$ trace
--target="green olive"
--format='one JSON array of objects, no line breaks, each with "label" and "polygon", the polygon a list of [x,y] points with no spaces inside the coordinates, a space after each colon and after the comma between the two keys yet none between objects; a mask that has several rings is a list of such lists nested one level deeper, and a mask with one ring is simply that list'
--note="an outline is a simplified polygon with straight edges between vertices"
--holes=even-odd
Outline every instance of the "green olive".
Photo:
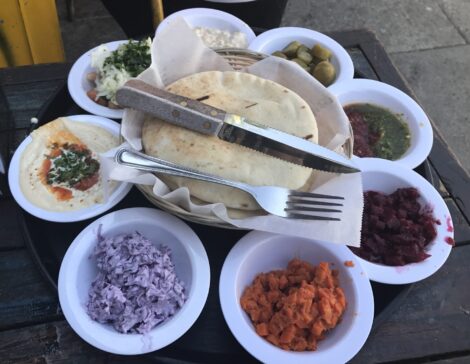
[{"label": "green olive", "polygon": [[302,68],[307,69],[308,69],[308,65],[304,61],[299,58],[294,58],[290,60],[296,63],[302,67]]},{"label": "green olive", "polygon": [[305,51],[309,53],[310,53],[310,49],[306,46],[307,45],[301,44],[297,50],[297,54],[298,56],[299,52],[303,52]]},{"label": "green olive", "polygon": [[334,80],[336,76],[336,72],[334,67],[330,62],[326,61],[323,61],[316,65],[311,73],[316,79],[326,87],[330,85]]},{"label": "green olive", "polygon": [[312,58],[312,62],[310,63],[314,66],[313,67],[319,63],[323,61],[323,60],[320,59],[320,58],[313,56]]},{"label": "green olive", "polygon": [[296,55],[298,48],[302,45],[301,43],[297,41],[294,41],[290,43],[281,51],[290,58],[294,58]]},{"label": "green olive", "polygon": [[280,51],[276,51],[271,54],[274,56],[279,57],[284,59],[288,59],[288,58],[285,54]]},{"label": "green olive", "polygon": [[312,58],[313,58],[309,51],[298,51],[297,54],[297,58],[302,60],[303,61],[308,65],[312,62]]},{"label": "green olive", "polygon": [[331,51],[330,51],[327,49],[318,44],[316,44],[312,49],[312,55],[322,60],[322,61],[329,60],[331,56]]}]

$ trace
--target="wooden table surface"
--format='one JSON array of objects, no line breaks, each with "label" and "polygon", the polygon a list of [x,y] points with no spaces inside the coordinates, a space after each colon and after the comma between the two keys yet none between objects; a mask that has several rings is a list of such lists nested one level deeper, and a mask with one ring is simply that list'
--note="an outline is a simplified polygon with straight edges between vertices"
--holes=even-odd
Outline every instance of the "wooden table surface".
[{"label": "wooden table surface", "polygon": [[[445,265],[435,274],[422,282],[416,283],[401,304],[369,337],[365,345],[351,363],[470,363],[470,289],[466,279],[470,274],[470,195],[467,190],[469,178],[436,129],[434,146],[428,159],[432,178],[438,182],[438,189],[448,205],[454,221],[456,245]],[[138,362],[189,363],[174,358],[179,356],[167,355],[155,360],[155,355],[146,355],[132,358],[109,355],[90,346],[78,337],[64,319],[58,301],[57,294],[47,282],[34,262],[25,244],[21,230],[21,210],[9,195],[5,176],[0,174],[0,361],[4,363],[83,363],[124,362]],[[70,65],[64,64],[54,64],[0,70],[0,153],[6,163],[15,147],[26,135],[31,117],[35,116],[66,78]],[[360,70],[364,77],[378,79],[401,89],[413,97],[412,93],[386,54],[383,48],[371,32],[360,30],[332,34],[352,55],[356,70]],[[210,362],[220,361],[220,357],[203,356],[187,360],[193,362]],[[237,362],[232,358],[225,358],[224,362]]]}]

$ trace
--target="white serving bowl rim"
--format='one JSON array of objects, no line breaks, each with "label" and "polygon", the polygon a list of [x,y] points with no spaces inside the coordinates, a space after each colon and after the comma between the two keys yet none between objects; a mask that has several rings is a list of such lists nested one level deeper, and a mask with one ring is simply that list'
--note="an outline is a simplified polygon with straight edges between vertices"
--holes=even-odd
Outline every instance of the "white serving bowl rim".
[{"label": "white serving bowl rim", "polygon": [[439,270],[449,257],[452,247],[445,239],[454,237],[452,218],[447,206],[437,190],[424,178],[416,172],[405,167],[396,162],[375,158],[363,158],[356,161],[363,174],[363,191],[374,190],[390,194],[398,188],[405,187],[416,187],[420,193],[421,197],[420,201],[423,205],[428,204],[433,210],[433,215],[441,224],[436,226],[437,235],[434,241],[429,244],[426,250],[431,256],[421,262],[408,264],[404,266],[389,266],[370,262],[358,256],[357,257],[370,279],[377,282],[388,284],[407,284],[417,282],[430,276]]},{"label": "white serving bowl rim", "polygon": [[305,28],[297,27],[279,27],[264,32],[257,36],[250,44],[248,48],[254,51],[266,54],[270,54],[276,51],[282,50],[290,41],[298,40],[308,46],[312,46],[317,43],[329,49],[333,54],[331,62],[335,67],[337,74],[335,81],[328,88],[338,83],[353,79],[354,75],[354,66],[351,58],[346,50],[337,42],[328,36],[317,31]]},{"label": "white serving bowl rim", "polygon": [[[60,268],[58,284],[59,298],[62,310],[66,319],[75,332],[88,343],[100,349],[111,353],[125,355],[133,355],[142,354],[154,351],[169,345],[185,333],[193,324],[201,313],[207,298],[210,282],[210,271],[208,258],[205,250],[199,238],[187,224],[172,215],[155,209],[135,207],[112,212],[96,220],[86,227],[74,240],[66,252]],[[97,271],[94,260],[89,258],[97,239],[97,234],[101,224],[101,235],[121,233],[125,230],[129,233],[139,230],[155,244],[162,243],[172,248],[173,261],[178,275],[178,269],[190,269],[184,274],[191,274],[190,290],[187,300],[178,312],[167,321],[157,326],[146,334],[126,334],[120,333],[107,324],[102,324],[92,320],[86,312],[86,301],[88,289]],[[190,267],[177,265],[176,249],[183,250]],[[161,236],[170,236],[179,242],[159,241],[159,236],[149,236],[157,233]]]},{"label": "white serving bowl rim", "polygon": [[[111,209],[125,197],[132,187],[132,183],[117,182],[117,186],[104,203],[95,204],[85,208],[77,210],[60,212],[47,210],[35,205],[26,198],[21,189],[19,181],[20,172],[21,156],[26,148],[32,141],[32,136],[27,136],[18,147],[15,152],[10,163],[8,174],[9,187],[14,199],[23,209],[32,215],[47,221],[60,222],[74,222],[83,220],[94,217]],[[120,134],[120,125],[114,121],[100,116],[84,114],[85,115],[77,115],[67,116],[67,118],[73,121],[92,124],[101,127],[110,132],[118,138]]]},{"label": "white serving bowl rim", "polygon": [[336,97],[343,107],[351,104],[360,103],[369,103],[384,107],[397,114],[403,114],[402,119],[406,122],[410,129],[411,139],[411,145],[402,157],[395,161],[411,169],[415,168],[421,164],[428,156],[431,150],[433,143],[433,130],[431,122],[424,111],[415,100],[400,90],[390,85],[379,81],[366,79],[354,79],[333,85],[330,90]]},{"label": "white serving bowl rim", "polygon": [[191,8],[178,11],[163,19],[157,28],[155,34],[157,34],[163,30],[170,23],[175,19],[179,17],[184,18],[191,27],[202,27],[213,28],[231,31],[231,32],[238,31],[244,33],[246,36],[247,46],[254,40],[256,36],[251,27],[238,17],[223,11],[209,8]]},{"label": "white serving bowl rim", "polygon": [[[284,363],[293,362],[301,364],[315,362],[347,362],[358,352],[365,342],[371,329],[374,315],[374,299],[369,279],[353,253],[345,246],[319,242],[307,239],[273,234],[257,231],[252,231],[239,240],[229,253],[222,268],[219,284],[219,297],[224,317],[231,331],[242,346],[251,354],[262,362],[277,363]],[[335,264],[331,268],[340,270],[340,285],[345,291],[346,298],[349,303],[342,320],[335,329],[330,332],[324,340],[319,342],[317,350],[312,352],[294,352],[281,349],[271,344],[256,333],[248,316],[241,307],[239,300],[243,289],[252,282],[256,274],[277,269],[285,269],[289,260],[295,257],[309,261],[314,264],[318,264],[322,259],[334,259],[326,261]],[[253,259],[257,265],[248,272],[244,270],[245,266],[253,267]],[[353,261],[353,267],[345,267],[345,261]]]},{"label": "white serving bowl rim", "polygon": [[[92,114],[113,119],[122,119],[123,115],[124,109],[114,109],[98,104],[89,98],[86,93],[92,88],[92,83],[86,79],[88,73],[96,71],[91,65],[91,54],[100,46],[97,46],[81,55],[75,62],[70,70],[67,81],[68,90],[74,102],[84,110]],[[128,40],[119,40],[114,42],[102,43],[111,51],[116,50],[120,45],[128,42]]]}]

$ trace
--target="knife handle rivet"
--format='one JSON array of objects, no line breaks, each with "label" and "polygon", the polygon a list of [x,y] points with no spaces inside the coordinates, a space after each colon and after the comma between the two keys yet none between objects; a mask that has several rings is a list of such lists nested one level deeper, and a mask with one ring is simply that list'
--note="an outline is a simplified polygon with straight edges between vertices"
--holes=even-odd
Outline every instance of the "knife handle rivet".
[{"label": "knife handle rivet", "polygon": [[210,114],[213,116],[217,116],[218,112],[214,110],[211,110]]},{"label": "knife handle rivet", "polygon": [[173,110],[172,112],[172,116],[176,118],[180,116],[180,112],[177,110]]},{"label": "knife handle rivet", "polygon": [[180,101],[180,105],[183,107],[186,107],[188,105],[186,101],[182,101],[181,103]]},{"label": "knife handle rivet", "polygon": [[204,122],[202,126],[203,126],[204,129],[210,129],[211,125],[210,123],[206,121],[207,122]]}]

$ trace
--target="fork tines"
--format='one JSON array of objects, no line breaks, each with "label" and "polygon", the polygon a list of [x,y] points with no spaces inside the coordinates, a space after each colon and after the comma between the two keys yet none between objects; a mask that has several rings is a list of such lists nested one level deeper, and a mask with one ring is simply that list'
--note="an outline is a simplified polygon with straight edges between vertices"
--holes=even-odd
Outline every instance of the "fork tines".
[{"label": "fork tines", "polygon": [[[343,204],[338,202],[319,201],[318,199],[344,200],[344,197],[340,196],[329,195],[295,191],[291,191],[289,194],[289,198],[286,203],[287,207],[283,210],[288,213],[288,218],[306,219],[315,220],[321,220],[340,221],[339,218],[328,216],[321,216],[309,214],[307,213],[312,212],[339,213],[343,212],[338,209],[319,207],[312,207],[315,206],[343,206]],[[297,212],[305,212],[303,213],[295,213]]]}]

